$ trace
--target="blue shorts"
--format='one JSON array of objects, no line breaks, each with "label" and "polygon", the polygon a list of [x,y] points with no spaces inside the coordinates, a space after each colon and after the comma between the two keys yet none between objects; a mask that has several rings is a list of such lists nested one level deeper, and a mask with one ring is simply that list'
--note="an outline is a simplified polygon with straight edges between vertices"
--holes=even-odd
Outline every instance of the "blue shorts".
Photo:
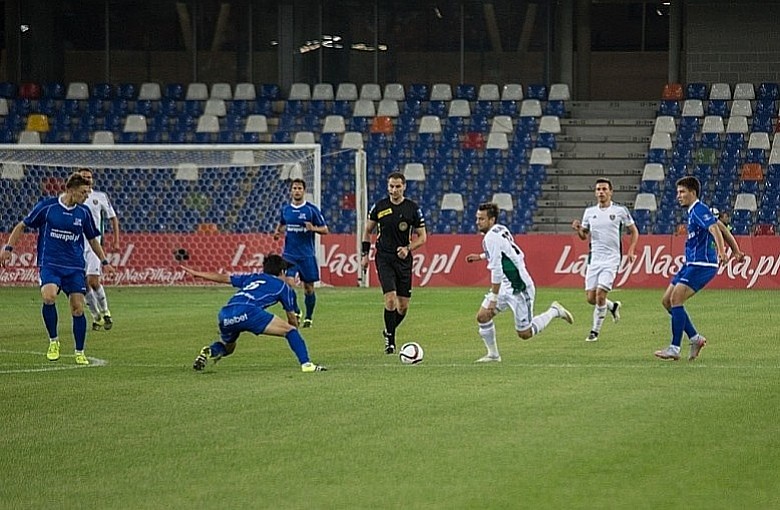
[{"label": "blue shorts", "polygon": [[320,280],[319,265],[316,257],[312,256],[313,257],[307,257],[295,259],[285,257],[285,260],[291,265],[286,272],[286,276],[291,277],[295,277],[298,273],[300,276],[300,280],[306,283],[313,283]]},{"label": "blue shorts", "polygon": [[264,310],[254,306],[242,305],[229,305],[222,308],[218,315],[218,323],[221,340],[227,343],[234,342],[242,332],[248,331],[256,335],[262,334],[273,319],[274,315]]},{"label": "blue shorts", "polygon": [[48,284],[54,284],[63,292],[68,296],[72,293],[78,293],[86,295],[86,282],[85,271],[82,269],[69,269],[63,268],[41,267],[39,272],[40,284],[41,287]]},{"label": "blue shorts", "polygon": [[717,274],[718,267],[690,265],[685,264],[672,279],[671,284],[674,285],[680,283],[685,285],[697,292],[706,286]]}]

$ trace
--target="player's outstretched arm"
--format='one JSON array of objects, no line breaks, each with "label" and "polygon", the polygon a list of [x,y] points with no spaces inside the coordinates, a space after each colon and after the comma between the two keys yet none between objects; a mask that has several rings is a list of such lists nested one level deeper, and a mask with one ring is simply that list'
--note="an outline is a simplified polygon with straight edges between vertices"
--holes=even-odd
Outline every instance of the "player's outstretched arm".
[{"label": "player's outstretched arm", "polygon": [[189,266],[181,265],[182,270],[195,277],[201,278],[219,283],[230,284],[230,276],[226,274],[198,271],[188,267]]}]

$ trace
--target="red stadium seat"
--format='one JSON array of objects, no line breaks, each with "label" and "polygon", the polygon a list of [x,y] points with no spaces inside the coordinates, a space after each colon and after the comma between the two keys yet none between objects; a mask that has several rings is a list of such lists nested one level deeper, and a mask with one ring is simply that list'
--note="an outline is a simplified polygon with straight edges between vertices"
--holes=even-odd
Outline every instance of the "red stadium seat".
[{"label": "red stadium seat", "polygon": [[462,147],[465,149],[476,149],[480,150],[485,148],[485,140],[483,134],[478,132],[468,132],[465,136],[462,142]]},{"label": "red stadium seat", "polygon": [[22,83],[19,88],[18,93],[19,97],[25,99],[38,100],[41,96],[42,90],[40,85],[36,83]]},{"label": "red stadium seat", "polygon": [[760,163],[746,163],[742,165],[741,172],[741,180],[764,181],[764,175],[762,167]]},{"label": "red stadium seat", "polygon": [[662,95],[662,100],[682,100],[684,97],[683,88],[682,84],[678,83],[667,83],[664,87]]},{"label": "red stadium seat", "polygon": [[372,121],[370,129],[370,133],[377,133],[392,134],[394,130],[393,122],[391,117],[385,116],[376,116]]}]

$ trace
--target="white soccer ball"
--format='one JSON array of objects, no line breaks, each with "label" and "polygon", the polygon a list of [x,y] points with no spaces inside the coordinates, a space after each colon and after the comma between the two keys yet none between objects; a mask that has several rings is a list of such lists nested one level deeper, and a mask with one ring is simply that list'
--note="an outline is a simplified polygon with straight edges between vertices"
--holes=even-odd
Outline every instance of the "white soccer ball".
[{"label": "white soccer ball", "polygon": [[399,357],[402,364],[416,364],[423,361],[424,353],[423,349],[417,342],[408,342],[403,344],[399,352]]}]

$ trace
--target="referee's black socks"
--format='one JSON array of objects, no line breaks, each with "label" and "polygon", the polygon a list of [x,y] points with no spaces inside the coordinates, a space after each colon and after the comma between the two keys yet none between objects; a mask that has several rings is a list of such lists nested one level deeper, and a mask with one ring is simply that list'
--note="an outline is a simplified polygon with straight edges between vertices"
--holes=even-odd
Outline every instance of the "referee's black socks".
[{"label": "referee's black socks", "polygon": [[394,310],[384,309],[384,316],[385,330],[390,338],[394,341],[396,328],[397,324],[397,312]]}]

